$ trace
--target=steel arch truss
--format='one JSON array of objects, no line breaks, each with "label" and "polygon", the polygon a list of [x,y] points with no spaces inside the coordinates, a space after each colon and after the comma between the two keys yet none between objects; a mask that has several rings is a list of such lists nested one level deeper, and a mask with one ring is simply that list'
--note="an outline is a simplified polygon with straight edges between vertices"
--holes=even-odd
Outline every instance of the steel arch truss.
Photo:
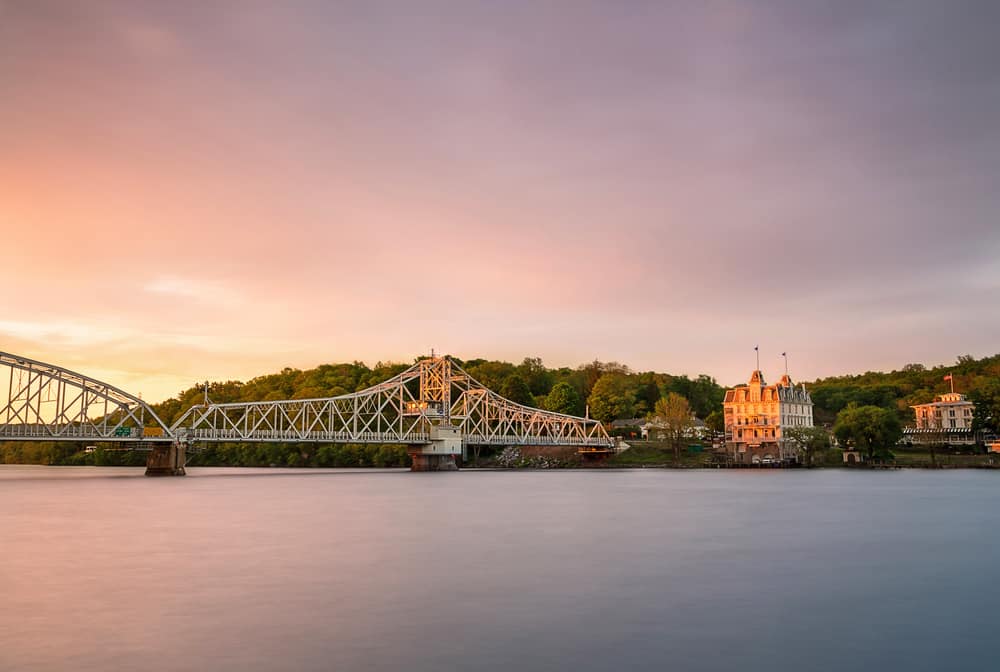
[{"label": "steel arch truss", "polygon": [[454,401],[450,411],[451,422],[461,427],[463,442],[467,445],[565,445],[601,447],[610,447],[614,444],[602,424],[595,420],[546,411],[515,403],[486,388],[449,360]]},{"label": "steel arch truss", "polygon": [[602,425],[595,420],[539,410],[511,402],[478,383],[447,356],[421,360],[400,374],[382,383],[359,392],[330,398],[212,404],[191,407],[171,428],[173,434],[190,442],[246,441],[253,442],[336,442],[426,444],[432,441],[436,426],[458,427],[465,445],[548,445],[609,446],[613,444]]},{"label": "steel arch truss", "polygon": [[173,440],[171,432],[150,407],[140,399],[104,382],[55,366],[0,351],[0,384],[2,384],[2,368],[8,371],[8,390],[6,402],[0,409],[0,440],[155,442]]},{"label": "steel arch truss", "polygon": [[211,404],[192,407],[174,423],[172,430],[177,436],[190,442],[346,442],[369,443],[426,443],[429,439],[431,410],[421,403],[418,394],[420,373],[414,367],[385,382],[356,393],[329,398]]}]

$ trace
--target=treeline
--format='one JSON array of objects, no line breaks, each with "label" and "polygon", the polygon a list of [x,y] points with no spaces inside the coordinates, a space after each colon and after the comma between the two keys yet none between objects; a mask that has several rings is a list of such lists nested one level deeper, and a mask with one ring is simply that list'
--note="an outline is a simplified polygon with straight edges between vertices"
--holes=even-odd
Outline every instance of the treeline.
[{"label": "treeline", "polygon": [[84,443],[66,442],[25,442],[0,442],[0,464],[25,464],[81,466],[143,466],[146,462],[146,452],[115,450],[101,446],[91,451],[86,451]]},{"label": "treeline", "polygon": [[[187,465],[194,466],[285,467],[409,467],[410,461],[406,446],[381,444],[326,444],[247,443],[243,444],[205,444],[188,453]],[[122,450],[101,444],[87,451],[83,444],[68,442],[2,442],[0,446],[0,464],[26,464],[76,466],[145,466],[148,454],[144,451]]]},{"label": "treeline", "polygon": [[909,406],[933,401],[934,396],[950,391],[950,383],[944,380],[945,375],[952,375],[956,392],[965,394],[985,407],[995,395],[1000,382],[1000,354],[979,359],[967,355],[959,356],[953,365],[928,368],[921,364],[909,364],[898,370],[886,373],[874,372],[825,378],[806,384],[814,403],[814,416],[817,424],[834,424],[838,413],[853,403],[862,406],[875,406],[892,411],[901,423],[912,425],[914,420],[913,410]]},{"label": "treeline", "polygon": [[[476,380],[509,399],[521,404],[574,415],[584,415],[589,404],[591,416],[605,422],[645,416],[653,412],[657,401],[673,392],[687,399],[692,411],[701,419],[721,410],[725,389],[708,375],[692,377],[653,372],[636,372],[621,363],[595,361],[575,367],[547,368],[539,358],[525,358],[520,364],[486,359],[455,360]],[[893,411],[903,424],[913,423],[912,405],[933,401],[934,396],[950,390],[944,375],[953,374],[955,389],[975,400],[988,398],[1000,383],[1000,354],[979,359],[966,355],[958,357],[956,364],[931,367],[911,363],[896,371],[828,377],[805,384],[815,402],[814,413],[817,424],[832,425],[838,413],[851,404],[876,406]],[[213,402],[226,402],[328,397],[362,390],[406,370],[408,364],[379,362],[373,367],[357,362],[340,364],[329,364],[306,370],[286,368],[280,372],[255,378],[245,383],[233,381],[211,383],[208,391]],[[168,425],[189,407],[202,402],[203,392],[197,385],[153,407]]]},{"label": "treeline", "polygon": [[189,453],[188,466],[223,466],[262,467],[266,466],[295,467],[409,467],[410,461],[406,446],[383,444],[283,444],[262,443],[258,444],[209,444],[199,447],[198,451]]}]

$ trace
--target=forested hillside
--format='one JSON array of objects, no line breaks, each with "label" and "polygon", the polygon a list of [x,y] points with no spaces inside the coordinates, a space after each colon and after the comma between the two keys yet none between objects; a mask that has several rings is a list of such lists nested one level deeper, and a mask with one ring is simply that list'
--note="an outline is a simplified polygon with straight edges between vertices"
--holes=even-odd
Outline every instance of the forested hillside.
[{"label": "forested hillside", "polygon": [[[594,361],[577,367],[547,368],[539,358],[526,358],[519,364],[486,359],[456,360],[473,378],[515,402],[581,416],[589,403],[591,416],[607,422],[621,418],[644,417],[652,411],[657,400],[673,392],[685,397],[698,418],[720,409],[725,390],[711,377],[703,374],[695,378],[652,372],[636,372],[619,363]],[[956,364],[931,367],[912,363],[897,371],[838,376],[805,383],[814,399],[816,424],[832,423],[838,412],[852,402],[895,410],[904,423],[913,419],[910,405],[927,402],[950,388],[943,376],[952,373],[956,390],[974,397],[1000,381],[1000,355],[978,359],[967,355],[958,357]],[[408,364],[380,363],[371,368],[360,362],[345,364],[330,364],[307,370],[289,369],[245,382],[211,383],[210,398],[217,402],[320,397],[332,396],[360,390],[390,377],[407,368]],[[168,424],[203,397],[200,388],[193,387],[154,407]]]},{"label": "forested hillside", "polygon": [[959,356],[955,364],[928,368],[921,364],[909,364],[899,370],[886,373],[874,372],[825,378],[806,384],[815,404],[814,412],[816,424],[832,424],[838,412],[852,402],[862,405],[873,405],[895,410],[902,422],[912,424],[913,412],[910,406],[931,401],[935,395],[949,391],[950,385],[943,376],[953,374],[955,391],[968,395],[974,400],[994,394],[993,389],[1000,384],[1000,354],[980,359],[967,355]]}]

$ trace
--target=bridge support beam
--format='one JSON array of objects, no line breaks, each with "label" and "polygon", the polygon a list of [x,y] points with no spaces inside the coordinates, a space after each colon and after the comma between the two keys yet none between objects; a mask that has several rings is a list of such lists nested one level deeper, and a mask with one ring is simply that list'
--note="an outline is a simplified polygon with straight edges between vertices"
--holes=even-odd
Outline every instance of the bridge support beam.
[{"label": "bridge support beam", "polygon": [[186,445],[182,442],[176,442],[168,445],[158,444],[153,447],[147,459],[145,476],[186,476],[185,468],[186,458]]}]

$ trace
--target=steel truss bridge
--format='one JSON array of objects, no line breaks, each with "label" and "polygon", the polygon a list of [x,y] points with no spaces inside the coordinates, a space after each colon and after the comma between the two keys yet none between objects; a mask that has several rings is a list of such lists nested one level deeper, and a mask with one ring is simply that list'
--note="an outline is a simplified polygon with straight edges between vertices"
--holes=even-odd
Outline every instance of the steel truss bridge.
[{"label": "steel truss bridge", "polygon": [[212,404],[206,393],[204,403],[190,407],[169,427],[146,402],[110,384],[52,365],[0,351],[0,386],[5,368],[9,374],[7,402],[0,409],[0,440],[34,441],[114,442],[133,449],[161,451],[165,444],[180,452],[180,469],[183,474],[183,451],[205,442],[390,443],[410,445],[414,456],[457,456],[468,446],[576,446],[582,452],[608,452],[615,444],[599,421],[531,408],[511,401],[482,386],[448,356],[424,358],[403,372],[379,384],[354,393],[326,398]]}]

